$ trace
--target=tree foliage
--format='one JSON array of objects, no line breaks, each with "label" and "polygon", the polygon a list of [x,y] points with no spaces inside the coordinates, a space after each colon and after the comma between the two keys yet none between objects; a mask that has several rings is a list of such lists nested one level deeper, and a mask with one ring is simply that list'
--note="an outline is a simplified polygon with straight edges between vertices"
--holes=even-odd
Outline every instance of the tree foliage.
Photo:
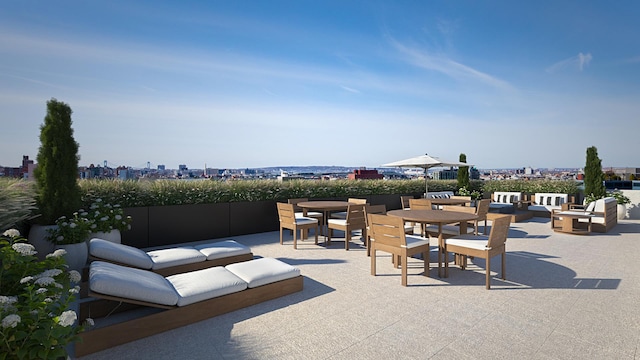
[{"label": "tree foliage", "polygon": [[42,215],[41,222],[47,224],[51,224],[62,215],[68,216],[78,209],[80,204],[80,190],[77,182],[79,158],[78,154],[79,144],[74,140],[71,116],[73,110],[66,104],[53,98],[47,102],[47,113],[44,119],[44,123],[40,126],[40,139],[41,143],[37,157],[37,165],[35,172],[37,187],[37,203]]},{"label": "tree foliage", "polygon": [[[459,167],[457,175],[457,185],[458,189],[463,188],[469,189],[469,167],[467,166],[462,166],[464,167]],[[467,162],[466,155],[467,154],[461,153],[459,157],[459,161],[465,163]]]},{"label": "tree foliage", "polygon": [[584,185],[585,189],[584,192],[586,196],[591,195],[596,198],[601,198],[606,196],[606,190],[603,182],[604,180],[604,175],[602,171],[602,167],[601,160],[598,156],[597,149],[594,145],[591,147],[587,148],[586,157],[586,163],[584,171],[585,175],[584,180]]}]

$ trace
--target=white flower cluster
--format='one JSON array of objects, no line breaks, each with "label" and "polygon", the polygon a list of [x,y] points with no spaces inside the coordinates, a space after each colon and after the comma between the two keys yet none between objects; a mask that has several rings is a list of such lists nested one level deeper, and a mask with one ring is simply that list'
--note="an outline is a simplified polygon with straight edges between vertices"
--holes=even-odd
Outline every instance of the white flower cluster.
[{"label": "white flower cluster", "polygon": [[59,324],[64,327],[67,327],[73,325],[77,318],[77,315],[75,311],[71,310],[68,310],[64,312],[59,316]]},{"label": "white flower cluster", "polygon": [[66,250],[62,249],[58,249],[51,253],[46,255],[46,258],[56,257],[60,257],[66,254],[67,253]]},{"label": "white flower cluster", "polygon": [[11,238],[19,237],[20,236],[20,232],[16,229],[8,229],[10,230],[6,230],[3,234],[3,236]]},{"label": "white flower cluster", "polygon": [[32,256],[38,253],[35,251],[35,247],[33,245],[24,243],[16,243],[12,245],[13,250],[14,250],[18,253],[23,256]]},{"label": "white flower cluster", "polygon": [[16,314],[10,314],[3,318],[1,324],[2,328],[15,328],[21,320],[20,316]]}]

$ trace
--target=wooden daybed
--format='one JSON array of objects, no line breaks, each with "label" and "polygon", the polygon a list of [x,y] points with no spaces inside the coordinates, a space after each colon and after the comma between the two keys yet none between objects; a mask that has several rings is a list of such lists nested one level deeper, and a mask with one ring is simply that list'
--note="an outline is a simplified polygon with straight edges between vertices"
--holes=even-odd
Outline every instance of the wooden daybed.
[{"label": "wooden daybed", "polygon": [[152,307],[164,310],[152,314],[101,327],[97,320],[96,327],[79,334],[81,341],[75,343],[75,356],[82,356],[190,324],[256,304],[303,290],[303,278],[298,269],[273,258],[262,258],[223,267],[217,267],[166,277],[151,272],[98,261],[91,264],[90,275],[90,296],[96,300],[81,303],[79,320],[82,324],[86,318],[100,319],[114,313],[126,311],[138,307]]}]

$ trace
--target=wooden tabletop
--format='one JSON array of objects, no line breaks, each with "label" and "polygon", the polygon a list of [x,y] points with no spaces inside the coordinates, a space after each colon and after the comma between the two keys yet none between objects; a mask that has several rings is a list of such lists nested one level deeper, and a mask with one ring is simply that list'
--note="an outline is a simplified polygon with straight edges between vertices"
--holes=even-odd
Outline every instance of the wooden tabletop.
[{"label": "wooden tabletop", "polygon": [[403,218],[406,221],[422,223],[437,223],[446,224],[459,222],[476,220],[478,216],[471,213],[453,211],[435,210],[394,210],[387,212],[387,215],[399,217]]},{"label": "wooden tabletop", "polygon": [[325,201],[309,201],[296,203],[299,207],[304,208],[324,210],[335,210],[346,209],[350,203],[346,201],[338,201],[329,200]]}]

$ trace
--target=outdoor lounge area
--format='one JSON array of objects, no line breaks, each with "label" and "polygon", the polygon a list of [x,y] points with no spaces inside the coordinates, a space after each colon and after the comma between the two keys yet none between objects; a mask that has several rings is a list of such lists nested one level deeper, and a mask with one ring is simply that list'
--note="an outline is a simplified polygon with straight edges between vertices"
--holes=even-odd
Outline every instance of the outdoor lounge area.
[{"label": "outdoor lounge area", "polygon": [[305,240],[298,239],[297,250],[292,247],[292,237],[285,237],[284,246],[279,244],[279,231],[232,237],[237,242],[249,247],[256,258],[276,258],[299,269],[305,286],[300,291],[79,358],[82,359],[169,359],[178,358],[201,359],[368,359],[391,358],[474,359],[516,358],[521,359],[632,359],[637,356],[640,344],[640,311],[637,306],[640,290],[640,264],[637,260],[640,220],[622,220],[608,232],[577,236],[552,231],[549,218],[533,218],[528,220],[511,224],[506,245],[506,280],[500,280],[500,261],[492,262],[491,290],[485,290],[484,259],[469,259],[465,271],[450,263],[448,278],[438,277],[436,250],[432,241],[429,277],[422,276],[423,262],[418,259],[408,258],[408,287],[400,286],[401,270],[392,266],[390,254],[378,253],[377,276],[370,275],[370,259],[359,236],[352,237],[349,251],[344,250],[344,234],[336,231],[330,246],[315,243],[313,233]]}]

